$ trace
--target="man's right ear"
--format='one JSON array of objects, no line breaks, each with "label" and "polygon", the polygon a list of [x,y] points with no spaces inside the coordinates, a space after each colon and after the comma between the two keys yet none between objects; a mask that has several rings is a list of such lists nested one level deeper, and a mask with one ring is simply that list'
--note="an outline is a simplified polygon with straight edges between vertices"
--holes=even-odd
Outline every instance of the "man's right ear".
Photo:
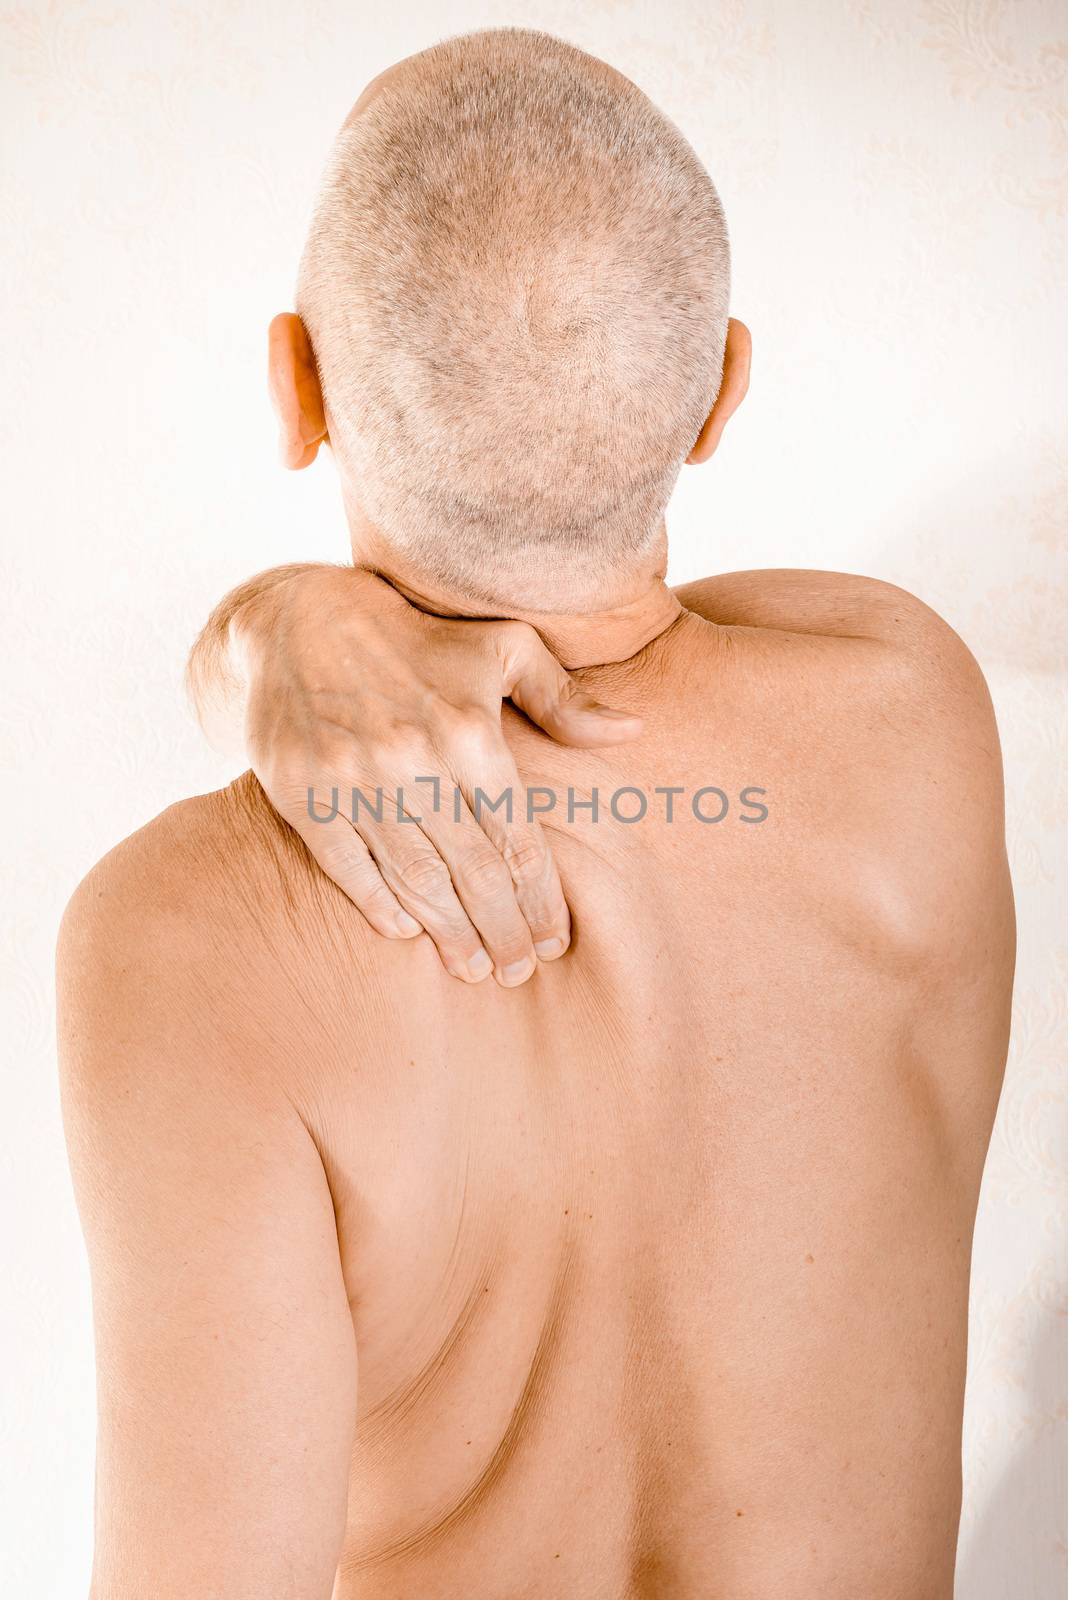
[{"label": "man's right ear", "polygon": [[294,313],[283,313],[274,317],[269,328],[269,386],[280,429],[279,445],[283,464],[294,470],[306,467],[314,461],[320,444],[328,440],[323,399],[315,358],[302,320]]}]

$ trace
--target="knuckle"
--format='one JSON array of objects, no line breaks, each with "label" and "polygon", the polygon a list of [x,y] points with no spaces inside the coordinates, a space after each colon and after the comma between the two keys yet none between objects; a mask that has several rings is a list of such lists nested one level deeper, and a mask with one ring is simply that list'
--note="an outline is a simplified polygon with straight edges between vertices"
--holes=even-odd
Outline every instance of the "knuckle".
[{"label": "knuckle", "polygon": [[484,708],[477,706],[450,707],[439,717],[445,748],[452,754],[476,763],[486,760],[496,749],[501,736],[499,726]]},{"label": "knuckle", "polygon": [[483,930],[486,944],[491,948],[495,957],[503,966],[532,953],[532,942],[529,927],[517,910],[515,917],[510,918],[506,926],[487,930]]},{"label": "knuckle", "polygon": [[406,728],[399,728],[392,731],[370,736],[366,742],[367,765],[374,771],[385,775],[396,774],[406,775],[409,771],[419,768],[422,760],[422,746],[414,731]]},{"label": "knuckle", "polygon": [[318,858],[324,869],[333,877],[343,876],[353,878],[368,872],[369,863],[365,853],[358,845],[338,844],[329,846],[320,852]]},{"label": "knuckle", "polygon": [[542,878],[548,858],[547,847],[537,839],[528,835],[504,841],[503,853],[504,859],[513,880],[518,883],[528,883]]},{"label": "knuckle", "polygon": [[508,619],[497,624],[497,635],[498,645],[502,654],[520,657],[541,644],[540,636],[531,624],[516,619]]},{"label": "knuckle", "polygon": [[480,946],[478,935],[464,922],[450,918],[436,918],[428,917],[425,922],[426,930],[441,953],[465,962],[475,953]]},{"label": "knuckle", "polygon": [[[311,754],[311,760],[304,760],[305,770],[313,775],[316,782],[338,783],[340,776],[351,766],[354,741],[335,732],[331,732],[316,739]],[[289,761],[290,770],[296,770],[297,762]]]},{"label": "knuckle", "polygon": [[484,899],[499,897],[511,891],[512,885],[510,874],[501,858],[494,851],[486,851],[470,856],[458,869],[464,889],[474,896]]},{"label": "knuckle", "polygon": [[439,948],[467,958],[479,946],[478,936],[459,904],[455,902],[455,906],[431,906],[421,913],[421,918],[425,927]]},{"label": "knuckle", "polygon": [[421,900],[441,902],[447,899],[451,886],[451,879],[447,868],[438,856],[428,853],[419,853],[398,863],[395,869],[402,888],[409,894]]},{"label": "knuckle", "polygon": [[373,877],[368,873],[366,882],[360,886],[358,901],[362,909],[373,912],[393,912],[396,908],[395,897],[375,868]]}]

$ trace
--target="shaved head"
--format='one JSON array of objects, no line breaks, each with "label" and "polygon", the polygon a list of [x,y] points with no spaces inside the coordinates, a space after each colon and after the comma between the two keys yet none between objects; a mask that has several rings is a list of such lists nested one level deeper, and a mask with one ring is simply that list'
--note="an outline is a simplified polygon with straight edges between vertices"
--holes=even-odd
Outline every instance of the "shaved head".
[{"label": "shaved head", "polygon": [[581,610],[656,548],[671,487],[717,396],[727,327],[729,256],[722,207],[701,162],[676,128],[630,81],[584,52],[542,33],[504,28],[448,40],[390,69],[365,90],[336,141],[302,259],[297,304],[317,360],[332,442],[349,495],[386,543],[416,569],[460,594],[490,605],[556,608],[564,594]]}]

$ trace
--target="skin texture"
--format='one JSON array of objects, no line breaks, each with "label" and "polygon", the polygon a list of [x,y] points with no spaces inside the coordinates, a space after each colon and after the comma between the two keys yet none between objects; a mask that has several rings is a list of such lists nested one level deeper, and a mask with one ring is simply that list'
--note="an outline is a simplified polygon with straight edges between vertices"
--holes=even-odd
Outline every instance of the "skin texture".
[{"label": "skin texture", "polygon": [[[335,456],[359,576],[320,569],[280,569],[244,584],[215,609],[191,656],[189,682],[204,725],[224,734],[245,684],[244,735],[252,766],[277,810],[299,834],[319,864],[382,935],[400,939],[426,929],[450,975],[474,984],[491,974],[505,988],[528,982],[540,961],[557,959],[569,945],[569,913],[539,822],[501,820],[492,810],[476,814],[473,791],[492,782],[494,794],[515,781],[514,761],[500,733],[500,708],[505,695],[553,738],[591,748],[628,740],[640,730],[640,720],[586,697],[559,665],[587,665],[627,659],[669,625],[680,608],[665,583],[667,547],[664,525],[640,562],[595,560],[596,577],[579,574],[579,553],[534,572],[512,564],[509,599],[546,583],[567,597],[565,615],[510,608],[503,627],[474,594],[436,588],[380,534],[366,512],[364,475],[340,447]],[[273,318],[268,334],[268,375],[283,463],[292,470],[306,469],[331,440],[332,423],[311,341],[300,317],[288,311]],[[374,827],[364,814],[320,828],[309,819],[308,792],[322,816],[335,783],[365,793],[411,791],[427,771],[457,785],[465,801],[464,829],[444,829],[424,820],[405,835]],[[731,319],[725,329],[714,403],[688,453],[691,464],[708,460],[748,387],[751,341],[745,325]],[[433,50],[397,62],[365,87],[346,120],[346,129],[392,86],[424,87]],[[377,573],[434,621],[422,624],[390,595],[370,593]],[[723,260],[703,260],[704,289],[714,304],[723,293]],[[583,71],[618,87],[627,83],[610,65],[583,56]],[[414,443],[428,455],[439,441],[429,436]],[[447,619],[486,617],[483,628]],[[619,443],[619,470],[633,466]]]},{"label": "skin texture", "polygon": [[295,301],[318,359],[332,450],[362,511],[419,570],[510,615],[518,607],[558,610],[609,604],[602,587],[650,547],[682,462],[694,445],[716,395],[728,320],[729,254],[722,208],[708,174],[678,129],[636,86],[566,43],[527,29],[492,29],[442,43],[398,67],[351,119],[332,150],[301,258]]},{"label": "skin texture", "polygon": [[[202,721],[219,743],[231,743],[239,714],[251,765],[279,814],[297,831],[318,863],[384,937],[408,937],[424,928],[451,976],[476,984],[490,974],[505,988],[529,981],[539,961],[558,959],[570,942],[570,915],[539,820],[475,809],[475,788],[494,795],[517,784],[515,761],[500,728],[504,696],[555,740],[592,749],[630,740],[642,731],[640,717],[603,706],[561,668],[627,660],[678,616],[681,604],[666,584],[666,529],[643,564],[604,575],[602,605],[582,604],[572,613],[517,612],[507,621],[494,620],[470,595],[446,593],[404,562],[369,522],[342,464],[341,482],[358,570],[299,566],[262,573],[225,597],[210,617],[190,656],[189,684]],[[325,408],[309,341],[299,317],[287,312],[273,319],[269,334],[269,376],[284,463],[295,470],[309,466],[327,437]],[[459,789],[465,800],[464,828],[438,828],[428,819],[406,831],[375,828],[365,811],[321,826],[309,820],[308,789],[318,815],[328,815],[332,790],[418,794],[418,777],[432,772]],[[689,455],[692,465],[709,460],[748,389],[752,341],[745,325],[731,318],[717,398]]]},{"label": "skin texture", "polygon": [[[538,960],[554,959],[566,949],[570,934],[568,912],[548,844],[536,818],[482,809],[475,821],[476,789],[495,795],[520,781],[499,720],[505,694],[551,736],[565,743],[594,747],[637,736],[641,718],[600,706],[576,685],[528,624],[454,620],[426,615],[373,573],[349,567],[295,566],[262,573],[226,596],[210,617],[190,656],[190,686],[203,722],[219,743],[237,743],[224,726],[243,714],[243,742],[264,789],[319,863],[381,935],[407,938],[424,928],[434,940],[447,972],[473,983],[492,972],[505,987],[529,979]],[[435,773],[465,796],[466,827],[435,828],[432,815],[402,830],[375,825],[369,811],[330,818],[338,793],[419,797],[419,777]]]},{"label": "skin texture", "polygon": [[[559,746],[509,710],[505,729],[524,782],[609,796],[622,785],[722,786],[732,805],[721,824],[700,824],[685,803],[630,827],[559,807],[544,819],[573,917],[571,951],[516,991],[452,982],[427,938],[381,940],[271,810],[253,778],[172,809],[105,859],[73,897],[59,950],[61,1060],[70,1152],[93,1270],[100,1422],[94,1599],[397,1600],[826,1597],[842,1600],[950,1600],[958,1506],[969,1255],[978,1187],[1006,1051],[1014,943],[997,734],[982,676],[956,636],[918,601],[886,585],[830,573],[766,572],[718,578],[678,591],[678,617],[634,656],[575,672],[582,689],[643,717],[639,739],[593,752]],[[766,821],[745,825],[735,798],[747,784],[765,789]]]},{"label": "skin texture", "polygon": [[[368,521],[338,460],[356,562],[376,573],[266,575],[216,630],[247,655],[250,727],[269,789],[290,816],[292,774],[411,783],[416,731],[461,787],[509,772],[562,798],[542,820],[563,888],[555,892],[543,843],[516,852],[488,829],[424,822],[415,867],[409,828],[381,840],[288,828],[250,774],[219,794],[181,803],[109,855],[67,909],[59,949],[60,1059],[71,1158],[92,1266],[100,1385],[95,1600],[327,1600],[772,1599],[950,1600],[957,1514],[969,1251],[980,1175],[1004,1060],[1014,947],[997,736],[982,677],[959,639],[917,601],[887,586],[827,573],[738,574],[669,592],[664,539],[643,568],[604,572],[604,592],[567,612],[494,619],[401,565]],[[289,466],[309,465],[330,423],[302,325],[289,313],[271,324],[271,383]],[[690,457],[709,456],[748,383],[749,335],[732,322],[720,394]],[[650,817],[632,826],[566,804],[629,786],[650,796]],[[530,939],[549,924],[571,934],[567,958],[534,967]],[[605,703],[633,714],[622,744],[589,733]],[[729,798],[722,822],[700,822],[686,801],[713,784]],[[378,938],[409,904],[427,935]],[[591,749],[554,741],[578,707]],[[485,947],[499,982],[475,987],[471,963]],[[671,824],[656,788],[681,786]],[[338,710],[359,680],[359,714]],[[300,833],[347,892],[320,873]]]}]

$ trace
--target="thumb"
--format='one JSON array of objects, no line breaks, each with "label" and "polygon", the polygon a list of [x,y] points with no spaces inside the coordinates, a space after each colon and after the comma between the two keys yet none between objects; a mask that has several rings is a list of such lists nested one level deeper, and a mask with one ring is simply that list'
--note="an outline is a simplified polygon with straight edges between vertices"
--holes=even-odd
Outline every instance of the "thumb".
[{"label": "thumb", "polygon": [[532,628],[524,626],[523,635],[515,637],[506,667],[503,692],[536,724],[560,744],[583,747],[612,745],[630,741],[640,736],[644,724],[639,716],[605,706],[577,686]]}]

